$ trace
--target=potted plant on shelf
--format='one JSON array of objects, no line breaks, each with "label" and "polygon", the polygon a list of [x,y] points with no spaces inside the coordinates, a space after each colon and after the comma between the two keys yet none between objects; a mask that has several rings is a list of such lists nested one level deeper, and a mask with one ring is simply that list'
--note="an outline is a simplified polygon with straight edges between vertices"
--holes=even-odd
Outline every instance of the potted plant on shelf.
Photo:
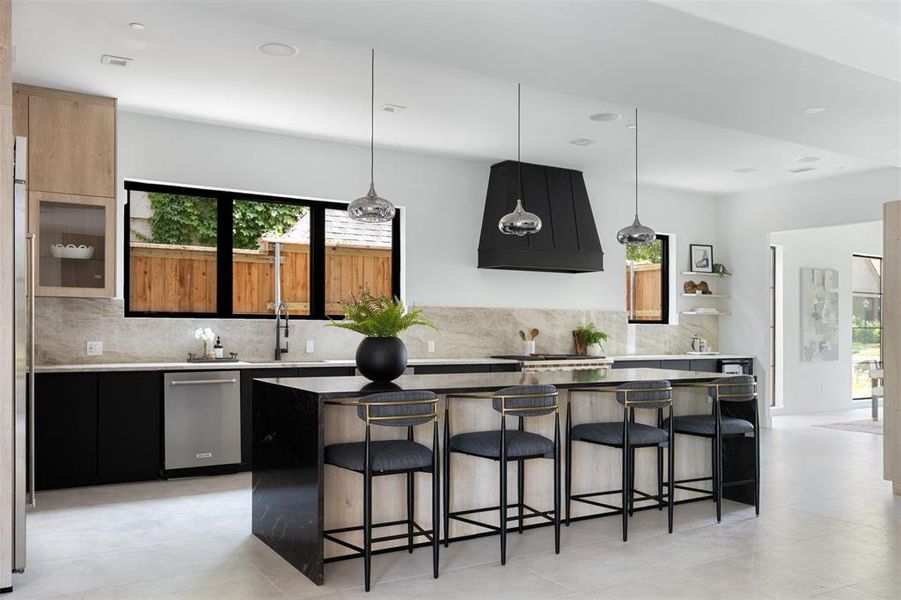
[{"label": "potted plant on shelf", "polygon": [[602,351],[602,343],[608,339],[608,335],[605,332],[599,331],[593,323],[589,323],[578,328],[573,332],[577,342],[577,352],[586,354],[590,356],[600,356]]},{"label": "potted plant on shelf", "polygon": [[437,329],[434,324],[422,316],[421,309],[412,308],[408,309],[399,299],[374,295],[365,289],[358,297],[352,296],[352,302],[341,304],[346,317],[342,320],[331,320],[331,326],[353,331],[365,336],[357,348],[356,355],[356,365],[362,375],[373,381],[380,382],[389,382],[402,374],[407,367],[407,352],[403,341],[397,337],[399,333],[414,326],[425,326]]}]

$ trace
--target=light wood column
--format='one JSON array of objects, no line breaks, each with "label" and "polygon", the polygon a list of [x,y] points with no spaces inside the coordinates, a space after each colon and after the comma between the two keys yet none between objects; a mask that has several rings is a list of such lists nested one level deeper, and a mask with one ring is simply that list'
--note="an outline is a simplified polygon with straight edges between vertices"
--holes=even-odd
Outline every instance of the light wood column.
[{"label": "light wood column", "polygon": [[884,375],[884,478],[893,481],[893,493],[901,496],[901,200],[884,204],[883,279],[883,354]]},{"label": "light wood column", "polygon": [[14,396],[13,293],[14,264],[12,260],[14,227],[13,165],[12,102],[11,49],[11,0],[0,0],[0,258],[0,353],[0,590],[8,590],[12,585],[12,567],[13,493],[12,489],[14,471],[13,456],[14,443],[13,434]]}]

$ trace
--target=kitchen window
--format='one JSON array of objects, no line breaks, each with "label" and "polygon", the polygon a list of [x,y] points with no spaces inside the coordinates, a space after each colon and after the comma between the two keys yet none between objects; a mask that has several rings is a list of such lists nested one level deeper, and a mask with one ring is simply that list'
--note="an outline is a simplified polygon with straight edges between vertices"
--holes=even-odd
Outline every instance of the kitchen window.
[{"label": "kitchen window", "polygon": [[626,249],[626,308],[629,323],[660,324],[668,324],[669,300],[669,236],[658,234],[654,243],[643,245],[629,245]]},{"label": "kitchen window", "polygon": [[276,298],[276,255],[279,259],[281,300],[287,304],[292,318],[324,319],[328,316],[343,316],[339,304],[367,289],[375,294],[400,297],[400,210],[390,223],[368,224],[348,219],[345,204],[176,186],[126,181],[129,200],[124,211],[129,234],[125,246],[125,316],[248,318],[272,317]]}]

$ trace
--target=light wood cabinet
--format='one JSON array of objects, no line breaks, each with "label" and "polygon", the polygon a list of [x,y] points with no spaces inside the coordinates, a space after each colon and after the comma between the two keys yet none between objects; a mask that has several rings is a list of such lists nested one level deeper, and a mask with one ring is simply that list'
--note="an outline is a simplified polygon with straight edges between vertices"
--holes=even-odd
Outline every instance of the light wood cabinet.
[{"label": "light wood cabinet", "polygon": [[111,297],[115,294],[116,136],[116,99],[16,84],[14,88],[13,119],[15,135],[28,137],[28,166],[29,226],[36,239],[37,296]]},{"label": "light wood cabinet", "polygon": [[115,99],[20,86],[19,94],[25,92],[28,96],[27,114],[29,146],[29,190],[106,197],[115,197],[115,167],[116,103]]}]

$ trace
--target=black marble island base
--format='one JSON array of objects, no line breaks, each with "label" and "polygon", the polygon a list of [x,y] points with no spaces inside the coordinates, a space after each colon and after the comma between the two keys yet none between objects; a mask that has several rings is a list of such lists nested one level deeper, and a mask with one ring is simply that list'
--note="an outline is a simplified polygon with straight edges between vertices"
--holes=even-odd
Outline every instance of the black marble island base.
[{"label": "black marble island base", "polygon": [[[253,461],[252,532],[316,584],[323,584],[325,512],[325,484],[324,449],[326,442],[325,401],[358,398],[371,393],[392,390],[426,390],[441,394],[490,392],[508,386],[526,384],[551,384],[560,389],[595,387],[613,387],[628,382],[657,379],[669,379],[674,386],[711,382],[724,374],[650,369],[619,369],[613,370],[489,373],[402,376],[390,384],[375,384],[361,377],[292,378],[258,379],[253,382]],[[753,438],[732,440],[724,445],[724,481],[744,481],[754,477]],[[753,503],[753,485],[740,485],[724,489],[724,496],[745,503]],[[458,485],[465,486],[465,478],[457,478]],[[348,489],[348,496],[354,496],[355,490]],[[482,408],[490,412],[490,403]],[[709,463],[699,466],[709,470]]]}]

